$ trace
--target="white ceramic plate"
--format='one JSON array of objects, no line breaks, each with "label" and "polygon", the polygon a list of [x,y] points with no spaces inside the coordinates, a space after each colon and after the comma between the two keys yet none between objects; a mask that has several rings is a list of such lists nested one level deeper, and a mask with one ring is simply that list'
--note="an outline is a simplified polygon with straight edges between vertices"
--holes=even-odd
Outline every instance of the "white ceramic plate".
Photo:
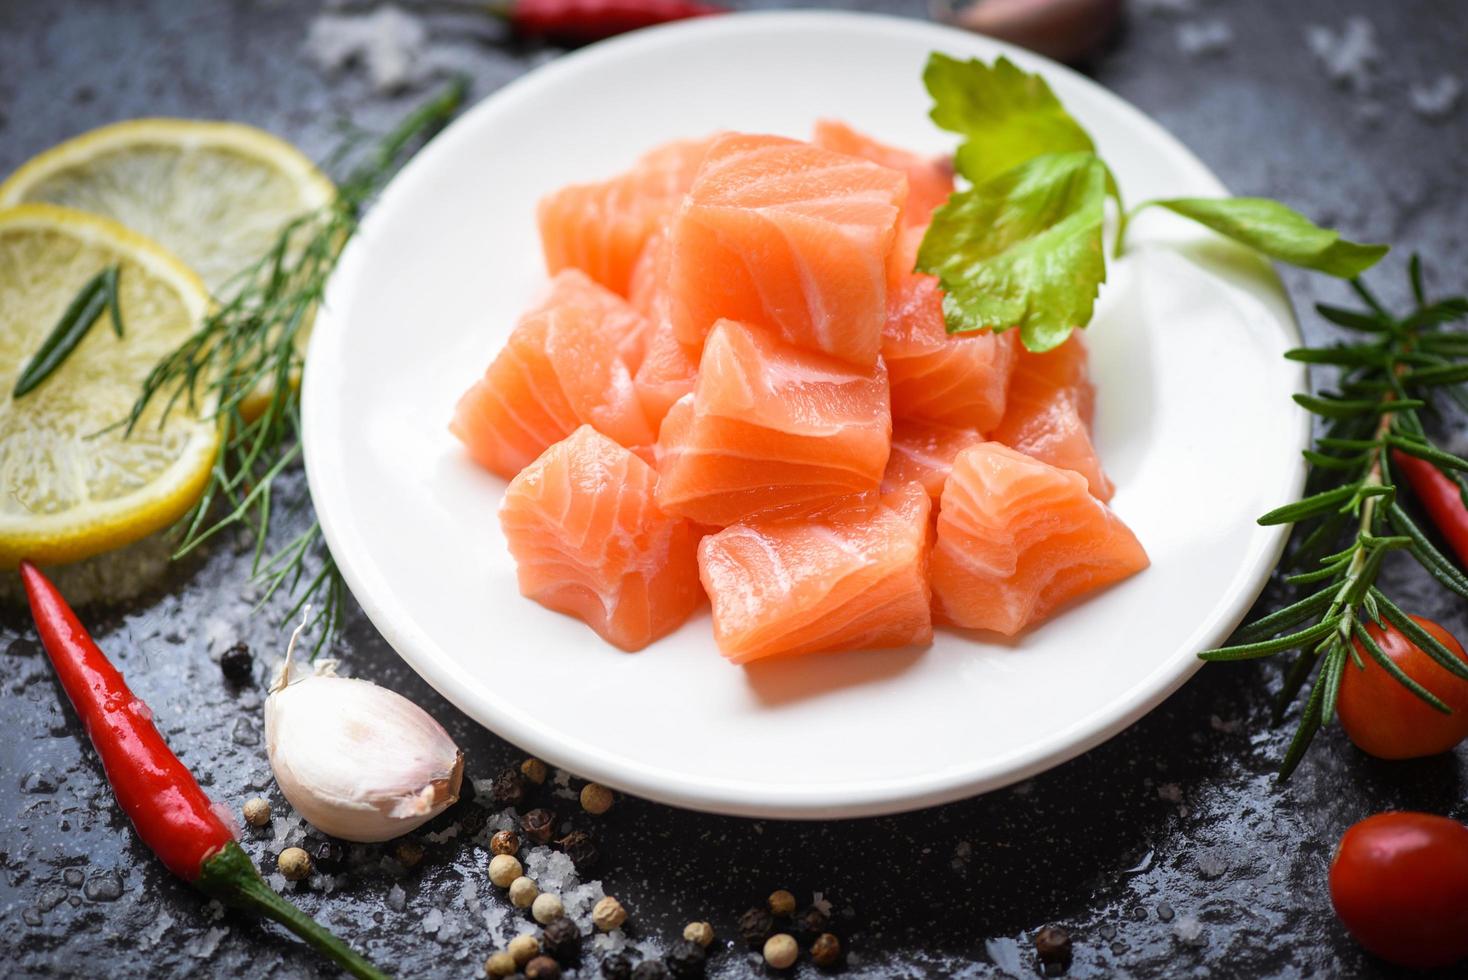
[{"label": "white ceramic plate", "polygon": [[1045,77],[1097,140],[1128,198],[1226,192],[1190,152],[1135,109],[1068,69],[987,39],[916,21],[842,13],[781,13],[714,18],[640,33],[563,57],[513,83],[467,113],[420,154],[385,193],[343,261],[315,330],[304,385],[306,460],[313,498],[331,548],[358,600],[395,650],[447,698],[498,734],[549,762],[629,792],[686,807],[753,816],[835,818],[916,808],[999,787],[1048,768],[1106,739],[1159,703],[1199,666],[1194,653],[1222,639],[1249,608],[1277,557],[1282,532],[1257,528],[1253,517],[1297,493],[1306,422],[1289,400],[1302,375],[1279,356],[1298,339],[1289,306],[1273,274],[1171,217],[1147,217],[1135,227],[1133,257],[1113,265],[1090,336],[1099,395],[1099,451],[1119,487],[1113,505],[1150,551],[1153,567],[1012,643],[987,643],[941,631],[931,648],[814,656],[738,669],[717,656],[706,612],[643,652],[628,656],[605,644],[581,623],[522,599],[495,515],[504,483],[470,463],[446,428],[456,398],[484,369],[544,280],[534,220],[536,199],[565,183],[611,175],[657,142],[726,128],[804,136],[819,116],[834,116],[895,144],[938,152],[953,142],[930,124],[920,73],[929,51],[990,58],[1002,53]]}]

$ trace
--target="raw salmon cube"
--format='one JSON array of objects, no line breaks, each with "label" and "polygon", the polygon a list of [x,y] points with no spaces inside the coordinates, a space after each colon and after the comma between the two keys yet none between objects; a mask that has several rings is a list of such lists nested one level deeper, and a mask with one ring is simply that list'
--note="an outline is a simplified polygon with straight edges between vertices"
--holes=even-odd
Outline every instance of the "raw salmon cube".
[{"label": "raw salmon cube", "polygon": [[482,378],[460,398],[450,428],[478,463],[503,477],[512,477],[548,447],[569,435],[581,424],[591,425],[626,446],[647,446],[655,440],[655,429],[648,420],[637,397],[632,378],[634,352],[647,323],[628,303],[574,269],[559,273],[540,303],[525,314]]},{"label": "raw salmon cube", "polygon": [[541,200],[537,213],[547,270],[553,275],[567,268],[580,269],[595,281],[620,294],[626,296],[633,268],[648,239],[675,209],[690,186],[712,138],[670,142],[645,154],[628,172],[605,181],[567,186]]},{"label": "raw salmon cube", "polygon": [[1059,468],[991,441],[965,450],[958,454],[942,493],[932,565],[932,584],[937,618],[955,625],[1013,635],[1047,618],[1066,603],[1121,580],[1145,568],[1150,562],[1136,537],[1110,509],[1089,493],[1084,479],[1076,472]]},{"label": "raw salmon cube", "polygon": [[1094,411],[1094,390],[1087,373],[1087,353],[1078,332],[1060,346],[1040,355],[1019,347],[1001,423],[990,433],[991,438],[1026,454],[1059,467],[1076,471],[1085,476],[1092,494],[1102,501],[1110,500],[1115,488],[1104,473],[1090,433]]},{"label": "raw salmon cube", "polygon": [[833,358],[780,343],[765,332],[731,321],[721,321],[712,331],[704,348],[694,392],[674,404],[663,422],[658,441],[659,471],[658,502],[666,512],[719,528],[760,516],[805,516],[830,507],[848,496],[877,490],[888,458],[891,428],[885,372],[880,363],[864,370]]},{"label": "raw salmon cube", "polygon": [[891,452],[882,484],[883,492],[890,492],[913,482],[922,484],[936,504],[939,499],[955,458],[963,450],[986,441],[979,431],[930,423],[907,421],[894,421]]},{"label": "raw salmon cube", "polygon": [[885,265],[906,196],[906,175],[870,162],[779,137],[733,134],[716,139],[673,221],[670,284],[674,330],[680,342],[696,348],[719,318],[732,319],[771,329],[790,343],[868,367],[876,361],[885,313]]},{"label": "raw salmon cube", "polygon": [[885,167],[906,173],[908,180],[908,195],[903,214],[904,225],[927,227],[933,211],[947,201],[954,189],[953,169],[950,159],[924,156],[884,144],[836,120],[819,120],[815,127],[812,139],[814,145],[837,152],[866,159]]},{"label": "raw salmon cube", "polygon": [[674,335],[668,308],[667,274],[671,253],[671,243],[665,231],[660,231],[648,243],[634,273],[628,301],[648,319],[649,327],[643,359],[634,377],[637,393],[647,418],[655,426],[659,426],[673,403],[693,390],[699,359],[699,350],[680,343]]},{"label": "raw salmon cube", "polygon": [[943,294],[935,277],[911,271],[924,229],[905,230],[894,248],[894,265],[880,350],[888,370],[894,418],[921,420],[988,432],[998,425],[1004,413],[1017,344],[1017,331],[948,334],[942,307]]},{"label": "raw salmon cube", "polygon": [[712,603],[716,641],[723,656],[738,664],[770,656],[926,644],[932,639],[931,603],[927,575],[930,499],[920,485],[912,484],[872,502],[858,503],[815,521],[781,521],[735,525],[704,538],[699,547],[700,576]]},{"label": "raw salmon cube", "polygon": [[698,531],[688,522],[665,514],[654,503],[655,471],[643,460],[585,424],[547,450],[509,483],[500,508],[500,521],[516,566],[521,593],[548,608],[579,617],[610,643],[630,652],[642,648],[679,627],[703,599],[696,580]]}]

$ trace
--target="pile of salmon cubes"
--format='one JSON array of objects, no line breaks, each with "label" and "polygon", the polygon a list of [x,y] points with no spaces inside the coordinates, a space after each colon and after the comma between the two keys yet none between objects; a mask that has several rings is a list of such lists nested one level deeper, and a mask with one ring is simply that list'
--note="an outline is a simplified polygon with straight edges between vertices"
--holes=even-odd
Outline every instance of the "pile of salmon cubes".
[{"label": "pile of salmon cubes", "polygon": [[476,462],[510,481],[499,512],[524,595],[578,618],[615,646],[635,651],[678,628],[708,597],[719,651],[735,664],[778,655],[929,643],[935,622],[1014,636],[1069,603],[1147,566],[1142,545],[1106,505],[1112,489],[1093,450],[1090,432],[1093,392],[1079,338],[1041,355],[1023,349],[1014,331],[948,335],[937,281],[912,270],[926,224],[954,187],[946,163],[884,146],[838,123],[823,122],[810,142],[731,132],[657,147],[621,177],[563,189],[540,202],[539,223],[551,284],[477,383],[460,400],[451,427]]}]

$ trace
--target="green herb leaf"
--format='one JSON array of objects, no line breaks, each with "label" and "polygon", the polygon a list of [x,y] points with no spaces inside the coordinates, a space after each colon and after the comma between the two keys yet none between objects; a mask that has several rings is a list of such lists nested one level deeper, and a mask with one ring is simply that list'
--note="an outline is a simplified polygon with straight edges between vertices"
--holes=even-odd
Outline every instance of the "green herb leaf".
[{"label": "green herb leaf", "polygon": [[[116,266],[99,272],[85,283],[73,298],[52,330],[19,374],[12,392],[12,399],[19,399],[37,387],[58,368],[83,340],[109,303],[109,296],[116,291]],[[120,319],[113,322],[121,337]]]},{"label": "green herb leaf", "polygon": [[938,126],[966,137],[955,158],[956,170],[976,185],[1045,153],[1093,152],[1094,144],[1084,129],[1069,115],[1041,76],[1025,72],[1004,57],[998,58],[992,66],[978,60],[961,61],[936,52],[930,55],[923,80],[934,101],[930,116]]},{"label": "green herb leaf", "polygon": [[1354,243],[1342,238],[1338,232],[1320,227],[1298,212],[1274,200],[1263,198],[1181,198],[1146,202],[1138,208],[1157,205],[1198,222],[1225,236],[1280,261],[1347,279],[1356,278],[1388,252],[1388,245]]},{"label": "green herb leaf", "polygon": [[919,252],[917,269],[939,276],[945,294],[944,309],[949,332],[1019,327],[1025,347],[1038,352],[1061,345],[1075,327],[1089,323],[1099,286],[1105,279],[1102,226],[1107,180],[1106,166],[1091,152],[1041,155],[969,190],[954,194],[935,214]]}]

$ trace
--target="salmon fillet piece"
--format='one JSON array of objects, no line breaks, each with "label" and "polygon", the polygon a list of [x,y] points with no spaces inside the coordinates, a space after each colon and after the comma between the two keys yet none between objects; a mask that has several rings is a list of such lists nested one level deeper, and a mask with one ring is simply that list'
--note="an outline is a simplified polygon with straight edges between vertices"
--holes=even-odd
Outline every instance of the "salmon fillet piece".
[{"label": "salmon fillet piece", "polygon": [[699,547],[700,577],[712,603],[715,635],[720,652],[736,665],[771,656],[927,644],[932,640],[931,602],[927,576],[930,498],[920,485],[910,484],[873,502],[858,503],[815,521],[781,521],[735,525],[704,538]]},{"label": "salmon fillet piece", "polygon": [[956,458],[942,494],[931,568],[936,617],[942,621],[969,628],[990,630],[1012,636],[1045,619],[1066,604],[1130,576],[1149,566],[1147,555],[1131,530],[1104,504],[1089,493],[1084,478],[991,441],[962,451]]},{"label": "salmon fillet piece", "polygon": [[770,329],[789,343],[869,367],[877,360],[886,301],[885,265],[907,193],[906,175],[870,162],[780,137],[729,133],[714,142],[671,225],[672,251],[669,285],[677,340],[696,349],[716,321],[727,318]]},{"label": "salmon fillet piece", "polygon": [[822,119],[815,124],[812,141],[815,145],[836,152],[866,159],[885,167],[905,173],[908,178],[908,195],[903,214],[903,225],[926,227],[934,210],[946,202],[954,189],[953,167],[950,160],[938,157],[928,157],[882,143],[836,120]]},{"label": "salmon fillet piece", "polygon": [[656,438],[655,426],[647,420],[633,383],[634,354],[647,327],[645,319],[619,297],[576,270],[565,270],[555,277],[541,301],[521,318],[506,344],[482,377],[459,399],[450,427],[478,464],[509,479],[551,445],[571,434],[578,426],[588,423],[625,446],[649,446]]},{"label": "salmon fillet piece", "polygon": [[629,171],[605,181],[567,186],[542,199],[536,211],[547,269],[552,276],[566,268],[580,269],[595,281],[621,295],[627,294],[633,269],[647,241],[676,208],[691,185],[713,137],[673,141],[646,153]]},{"label": "salmon fillet piece", "polygon": [[637,393],[647,418],[655,426],[659,426],[673,403],[693,390],[700,350],[677,341],[669,316],[668,269],[671,258],[671,241],[664,228],[649,241],[635,269],[628,301],[648,319],[649,326],[643,358],[634,378]]},{"label": "salmon fillet piece", "polygon": [[521,593],[548,608],[580,618],[607,641],[627,651],[638,650],[679,627],[704,598],[696,580],[698,531],[688,521],[663,514],[654,501],[655,471],[642,459],[585,424],[548,449],[510,482],[500,507],[500,521],[516,566]]},{"label": "salmon fillet piece", "polygon": [[913,482],[921,484],[936,504],[941,496],[943,488],[957,455],[963,450],[987,441],[977,430],[913,421],[895,421],[890,455],[882,485],[883,492],[890,492]]},{"label": "salmon fillet piece", "polygon": [[1094,497],[1107,502],[1114,493],[1113,485],[1104,472],[1091,435],[1095,401],[1094,387],[1088,377],[1088,355],[1079,333],[1074,333],[1066,342],[1051,351],[1038,354],[1018,347],[1006,401],[1004,418],[989,434],[994,440],[1053,465],[1084,475]]},{"label": "salmon fillet piece", "polygon": [[887,462],[891,432],[886,376],[880,362],[865,370],[830,357],[783,344],[764,331],[728,320],[717,323],[704,348],[694,392],[674,403],[663,422],[658,439],[658,501],[663,510],[718,528],[758,517],[810,515],[843,502],[842,497],[877,491]]}]

